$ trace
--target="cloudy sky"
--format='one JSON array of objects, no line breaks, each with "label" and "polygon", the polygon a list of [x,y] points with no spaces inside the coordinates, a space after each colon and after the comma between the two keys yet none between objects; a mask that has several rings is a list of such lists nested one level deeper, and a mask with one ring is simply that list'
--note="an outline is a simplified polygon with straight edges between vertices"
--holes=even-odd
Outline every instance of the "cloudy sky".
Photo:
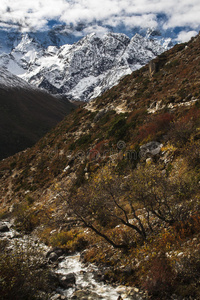
[{"label": "cloudy sky", "polygon": [[[96,26],[95,31],[105,31],[106,26],[118,26],[123,25],[129,30],[136,26],[143,28],[156,27],[160,21],[159,16],[163,13],[166,17],[165,21],[162,20],[162,28],[165,30],[177,27],[188,27],[180,32],[179,31],[178,37],[180,41],[186,41],[192,36],[198,33],[200,26],[200,0],[194,0],[163,0],[90,0],[13,0],[1,0],[0,11],[0,23],[1,27],[9,27],[8,22],[12,22],[12,26],[17,26],[20,24],[23,31],[46,29],[52,20],[63,23],[76,25],[81,22],[88,23],[96,21],[100,21],[103,26]],[[94,28],[88,28],[88,31],[92,31]]]}]

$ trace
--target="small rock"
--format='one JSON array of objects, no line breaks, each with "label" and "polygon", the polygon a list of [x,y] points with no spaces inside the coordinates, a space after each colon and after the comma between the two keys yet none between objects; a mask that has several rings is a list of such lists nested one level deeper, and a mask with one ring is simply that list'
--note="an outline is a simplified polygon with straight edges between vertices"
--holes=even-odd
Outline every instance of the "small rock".
[{"label": "small rock", "polygon": [[52,252],[49,256],[49,258],[48,258],[50,262],[54,262],[58,260],[58,255],[54,252]]},{"label": "small rock", "polygon": [[94,292],[93,292],[86,290],[78,290],[74,292],[71,298],[71,299],[84,300],[97,300],[104,299],[101,296]]},{"label": "small rock", "polygon": [[51,296],[50,300],[65,300],[66,299],[67,300],[67,298],[63,295],[56,293],[58,294],[56,294],[52,296]]},{"label": "small rock", "polygon": [[50,250],[46,253],[46,258],[49,258],[51,254],[51,253],[55,253],[57,256],[58,257],[62,256],[64,254],[64,250],[60,248],[56,247],[57,248],[54,248]]},{"label": "small rock", "polygon": [[60,294],[56,294],[54,295],[49,299],[52,300],[61,300],[61,295]]},{"label": "small rock", "polygon": [[147,158],[146,161],[147,164],[151,164],[152,162],[152,158]]},{"label": "small rock", "polygon": [[60,262],[64,260],[65,258],[65,256],[61,256],[58,258],[58,262]]},{"label": "small rock", "polygon": [[165,169],[161,171],[162,176],[163,175],[166,175],[166,170]]},{"label": "small rock", "polygon": [[59,281],[61,286],[64,288],[66,288],[66,289],[71,287],[76,284],[76,278],[74,273],[69,273],[69,274],[59,277]]}]

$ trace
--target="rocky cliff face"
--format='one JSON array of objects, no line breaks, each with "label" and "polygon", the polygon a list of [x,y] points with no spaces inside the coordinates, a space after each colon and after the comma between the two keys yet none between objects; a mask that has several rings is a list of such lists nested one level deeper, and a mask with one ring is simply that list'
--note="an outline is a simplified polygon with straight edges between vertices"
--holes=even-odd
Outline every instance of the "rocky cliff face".
[{"label": "rocky cliff face", "polygon": [[50,46],[47,48],[28,35],[24,35],[21,39],[9,54],[2,54],[0,57],[0,65],[5,67],[12,73],[21,77],[31,84],[49,91],[53,94],[59,94],[66,95],[69,99],[74,100],[88,101],[98,96],[108,89],[117,84],[122,77],[141,67],[153,58],[164,51],[164,47],[158,42],[143,37],[137,34],[130,39],[124,34],[119,34],[109,33],[100,38],[95,34],[91,34],[72,45],[66,44],[60,47]]}]

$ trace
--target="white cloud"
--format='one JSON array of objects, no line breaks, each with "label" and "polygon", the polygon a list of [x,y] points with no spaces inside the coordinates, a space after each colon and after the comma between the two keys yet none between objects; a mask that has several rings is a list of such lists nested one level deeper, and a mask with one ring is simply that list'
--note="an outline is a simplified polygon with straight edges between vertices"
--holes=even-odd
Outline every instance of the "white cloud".
[{"label": "white cloud", "polygon": [[91,33],[94,33],[95,32],[98,37],[102,37],[107,33],[110,31],[106,28],[101,26],[95,25],[93,26],[89,26],[84,29],[80,34],[81,37],[82,35],[85,36]]},{"label": "white cloud", "polygon": [[[100,21],[104,24],[115,26],[122,24],[122,23],[129,28],[136,26],[144,27],[156,27],[158,22],[157,18],[158,14],[164,14],[167,16],[167,20],[163,27],[165,30],[177,26],[190,26],[194,30],[200,27],[200,20],[199,16],[200,8],[200,0],[177,0],[175,3],[174,0],[103,0],[99,1],[91,0],[17,0],[1,0],[0,13],[0,20],[4,23],[8,22],[19,23],[22,25],[24,30],[31,28],[36,30],[44,28],[48,25],[48,21],[52,19],[60,21],[69,24],[71,23],[75,25],[81,22],[85,22]],[[98,26],[96,29],[99,30]]]},{"label": "white cloud", "polygon": [[187,31],[189,32],[185,31],[181,31],[178,35],[177,39],[175,39],[179,42],[183,43],[189,41],[192,37],[196,36],[198,32],[196,31]]}]

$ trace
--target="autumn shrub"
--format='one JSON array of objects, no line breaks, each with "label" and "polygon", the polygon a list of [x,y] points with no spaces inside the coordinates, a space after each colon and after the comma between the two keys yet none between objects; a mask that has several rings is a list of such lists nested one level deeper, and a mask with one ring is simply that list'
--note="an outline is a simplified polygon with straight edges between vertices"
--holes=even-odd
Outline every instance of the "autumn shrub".
[{"label": "autumn shrub", "polygon": [[196,131],[197,126],[199,126],[200,122],[200,109],[192,108],[185,115],[177,121],[173,123],[170,130],[168,134],[169,139],[173,142],[173,144],[180,147],[184,147],[190,140],[195,133]]},{"label": "autumn shrub", "polygon": [[[32,200],[33,200],[29,195],[27,202],[26,201],[14,205],[13,214],[14,220],[15,218],[15,223],[14,223],[17,230],[22,232],[25,233],[30,233],[37,227],[41,224],[45,225],[49,222],[51,221],[50,218],[50,211],[44,207],[40,207],[36,208],[32,207]],[[29,201],[31,201],[31,205],[30,203]]]},{"label": "autumn shrub", "polygon": [[108,149],[108,140],[103,140],[99,142],[89,151],[89,157],[90,161],[97,160],[95,161],[99,161],[101,158],[105,158],[106,155],[109,155],[109,150],[107,153],[106,149]]},{"label": "autumn shrub", "polygon": [[38,226],[40,222],[38,217],[35,213],[33,209],[26,203],[23,203],[19,204],[15,204],[13,214],[15,218],[15,225],[17,229],[17,230],[22,231],[26,233],[29,233],[34,230],[36,226]]},{"label": "autumn shrub", "polygon": [[143,140],[148,138],[149,137],[151,139],[156,139],[159,134],[163,135],[169,128],[171,123],[173,120],[173,115],[172,115],[169,113],[165,113],[157,116],[150,122],[146,124],[141,126],[139,129],[138,136],[138,140]]},{"label": "autumn shrub", "polygon": [[181,266],[178,270],[177,276],[175,281],[174,284],[174,294],[179,295],[180,299],[200,299],[200,287],[199,283],[200,277],[200,250],[198,246],[193,253],[191,253],[189,257],[184,257],[181,261]]},{"label": "autumn shrub", "polygon": [[191,142],[188,146],[183,149],[183,153],[186,159],[189,166],[198,172],[200,168],[200,140],[195,141]]},{"label": "autumn shrub", "polygon": [[31,242],[25,245],[21,245],[20,243],[14,245],[8,249],[6,244],[3,240],[0,243],[0,300],[27,300],[44,299],[48,299],[49,285],[49,270],[45,267],[44,261],[41,250],[37,246],[33,246]]},{"label": "autumn shrub", "polygon": [[70,251],[74,252],[84,250],[88,243],[83,233],[73,229],[69,231],[63,231],[54,233],[50,238],[49,240],[49,244],[54,247],[59,247],[65,249],[66,251]]},{"label": "autumn shrub", "polygon": [[152,258],[153,259],[149,262],[148,263],[148,270],[146,275],[143,279],[142,287],[147,291],[149,295],[155,299],[169,299],[169,297],[173,292],[173,285],[175,278],[175,273],[171,265],[169,260],[164,253],[162,253],[158,255]]},{"label": "autumn shrub", "polygon": [[181,222],[178,222],[173,225],[173,227],[177,238],[178,237],[180,239],[184,239],[190,237],[190,238],[195,234],[200,232],[200,215],[197,213],[193,214],[195,215],[190,216],[190,218]]}]

